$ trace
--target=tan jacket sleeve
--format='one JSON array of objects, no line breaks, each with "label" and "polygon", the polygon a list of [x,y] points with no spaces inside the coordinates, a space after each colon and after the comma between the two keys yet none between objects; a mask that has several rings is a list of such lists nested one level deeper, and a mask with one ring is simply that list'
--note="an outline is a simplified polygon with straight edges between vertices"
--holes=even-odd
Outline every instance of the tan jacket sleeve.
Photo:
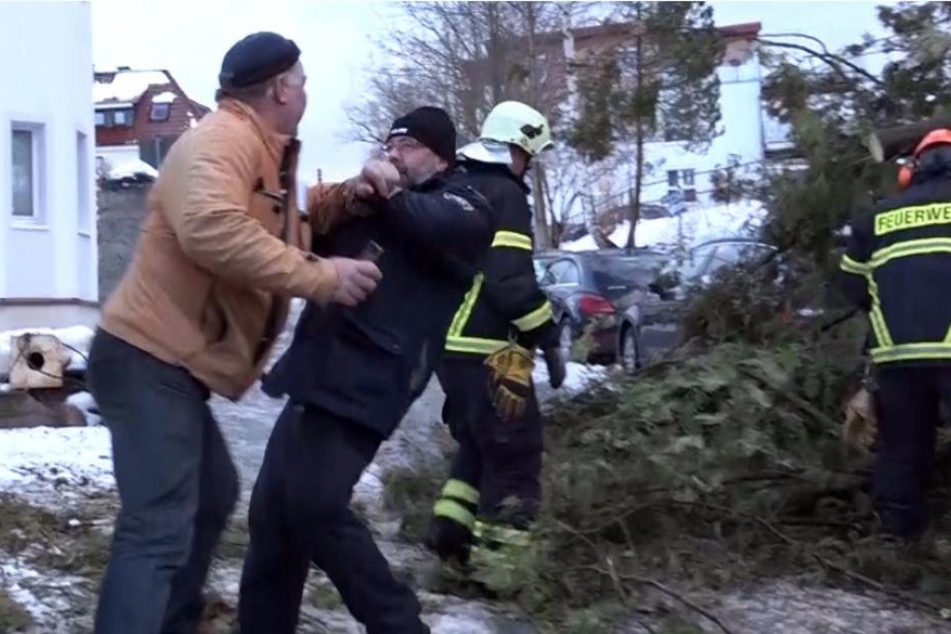
[{"label": "tan jacket sleeve", "polygon": [[192,158],[182,170],[180,178],[166,193],[169,204],[166,209],[168,218],[185,253],[197,264],[230,282],[274,293],[301,297],[323,303],[330,300],[339,282],[335,267],[327,260],[314,259],[303,251],[270,234],[258,221],[249,215],[247,207],[252,194],[252,186],[258,176],[255,169],[258,140],[250,135],[228,134],[221,130],[208,130],[203,138],[193,139]]},{"label": "tan jacket sleeve", "polygon": [[370,214],[372,210],[366,203],[356,197],[352,179],[340,183],[328,184],[319,184],[307,189],[307,210],[313,235],[325,235],[329,233],[341,223],[353,216]]}]

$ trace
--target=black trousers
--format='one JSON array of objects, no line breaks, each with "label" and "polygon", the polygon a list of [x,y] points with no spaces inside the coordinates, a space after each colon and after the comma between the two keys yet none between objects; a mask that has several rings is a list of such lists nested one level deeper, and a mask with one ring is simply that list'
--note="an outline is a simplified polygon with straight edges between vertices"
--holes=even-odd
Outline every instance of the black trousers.
[{"label": "black trousers", "polygon": [[116,522],[109,562],[102,582],[95,619],[96,634],[196,634],[204,604],[202,591],[214,551],[238,497],[238,475],[220,431],[208,406],[209,391],[183,369],[169,365],[101,330],[96,333],[89,355],[89,386],[111,434],[115,475],[121,506]]},{"label": "black trousers", "polygon": [[541,499],[541,475],[543,448],[543,423],[534,389],[527,402],[524,414],[513,420],[504,420],[495,413],[488,388],[488,371],[481,360],[445,360],[439,371],[439,379],[446,395],[443,416],[459,446],[451,467],[450,480],[466,483],[479,492],[477,513],[481,521],[524,529],[531,525],[537,517]]},{"label": "black trousers", "polygon": [[940,407],[942,402],[951,403],[951,368],[931,367],[884,367],[877,368],[876,375],[878,386],[875,399],[879,429],[878,448],[873,477],[873,493],[877,510],[885,532],[901,537],[913,539],[926,530],[929,519],[927,500],[933,474],[936,431],[940,421]]},{"label": "black trousers", "polygon": [[420,618],[421,607],[412,589],[394,577],[387,561],[378,548],[367,526],[349,509],[353,488],[384,440],[378,433],[319,410],[288,404],[275,423],[252,495],[249,512],[250,543],[244,564],[240,588],[238,628],[241,634],[292,634],[296,631],[304,586],[311,561],[324,570],[353,616],[366,627],[368,634],[421,634],[427,631]]}]

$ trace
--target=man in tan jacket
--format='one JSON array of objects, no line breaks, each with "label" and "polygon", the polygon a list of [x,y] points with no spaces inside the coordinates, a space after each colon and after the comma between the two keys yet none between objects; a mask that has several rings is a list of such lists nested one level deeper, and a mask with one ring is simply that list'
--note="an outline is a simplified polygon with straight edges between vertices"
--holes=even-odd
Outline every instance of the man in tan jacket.
[{"label": "man in tan jacket", "polygon": [[[137,249],[123,279],[107,303],[89,356],[90,387],[112,436],[115,473],[121,501],[110,560],[102,585],[94,630],[99,634],[195,634],[203,607],[202,590],[212,554],[238,496],[237,472],[207,402],[211,391],[237,401],[259,377],[275,340],[285,323],[290,299],[296,296],[323,305],[333,302],[354,307],[374,290],[381,274],[373,263],[340,258],[319,259],[309,253],[309,229],[296,207],[297,127],[306,107],[305,78],[296,44],[274,33],[255,33],[236,43],[225,55],[219,79],[218,109],[180,137],[165,159],[151,193]],[[321,227],[332,228],[342,217],[319,218]]]}]

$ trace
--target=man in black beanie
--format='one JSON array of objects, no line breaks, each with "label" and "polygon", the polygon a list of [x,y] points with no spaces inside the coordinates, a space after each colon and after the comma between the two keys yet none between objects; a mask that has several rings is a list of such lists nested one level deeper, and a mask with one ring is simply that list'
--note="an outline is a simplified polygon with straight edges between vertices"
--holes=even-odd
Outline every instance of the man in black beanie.
[{"label": "man in black beanie", "polygon": [[[423,634],[429,631],[420,618],[420,605],[412,590],[394,577],[365,524],[349,509],[353,488],[384,440],[392,434],[411,405],[424,391],[442,354],[453,313],[461,303],[491,242],[488,201],[462,181],[463,175],[454,169],[455,129],[447,114],[438,108],[420,108],[394,121],[385,144],[386,160],[370,160],[359,175],[345,182],[312,188],[308,202],[316,255],[375,256],[383,277],[370,299],[354,309],[328,309],[309,302],[299,320],[291,345],[264,380],[262,389],[273,397],[290,397],[274,426],[253,492],[249,514],[250,542],[241,579],[238,630],[241,634],[292,634],[296,631],[303,588],[311,561],[324,570],[354,617],[372,634]],[[345,215],[352,218],[327,234],[323,218]]]}]

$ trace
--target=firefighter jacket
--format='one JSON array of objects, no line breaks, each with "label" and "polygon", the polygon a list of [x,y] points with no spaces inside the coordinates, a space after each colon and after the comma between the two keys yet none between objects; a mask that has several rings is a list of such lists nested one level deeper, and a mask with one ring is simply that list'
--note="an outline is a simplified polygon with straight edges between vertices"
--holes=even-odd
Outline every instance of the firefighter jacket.
[{"label": "firefighter jacket", "polygon": [[550,302],[538,286],[533,261],[533,247],[532,214],[527,199],[528,188],[506,166],[465,160],[459,168],[466,172],[466,182],[489,200],[492,216],[492,242],[481,267],[450,325],[446,343],[447,358],[464,358],[485,357],[513,341],[529,350],[555,345],[557,338]]},{"label": "firefighter jacket", "polygon": [[389,437],[415,399],[424,391],[443,353],[446,333],[453,315],[464,296],[491,240],[488,201],[464,182],[457,171],[451,171],[379,203],[373,213],[351,217],[324,235],[314,235],[312,248],[317,255],[357,257],[371,239],[384,248],[378,262],[382,277],[375,291],[355,308],[308,303],[299,319],[290,345],[263,381],[263,392],[276,398],[285,395],[298,404],[308,404]]},{"label": "firefighter jacket", "polygon": [[909,188],[877,205],[871,210],[853,219],[847,249],[841,260],[843,288],[850,300],[868,312],[872,337],[870,354],[873,364],[906,364],[929,365],[951,363],[951,295],[948,290],[951,273],[951,174],[918,174]]}]

